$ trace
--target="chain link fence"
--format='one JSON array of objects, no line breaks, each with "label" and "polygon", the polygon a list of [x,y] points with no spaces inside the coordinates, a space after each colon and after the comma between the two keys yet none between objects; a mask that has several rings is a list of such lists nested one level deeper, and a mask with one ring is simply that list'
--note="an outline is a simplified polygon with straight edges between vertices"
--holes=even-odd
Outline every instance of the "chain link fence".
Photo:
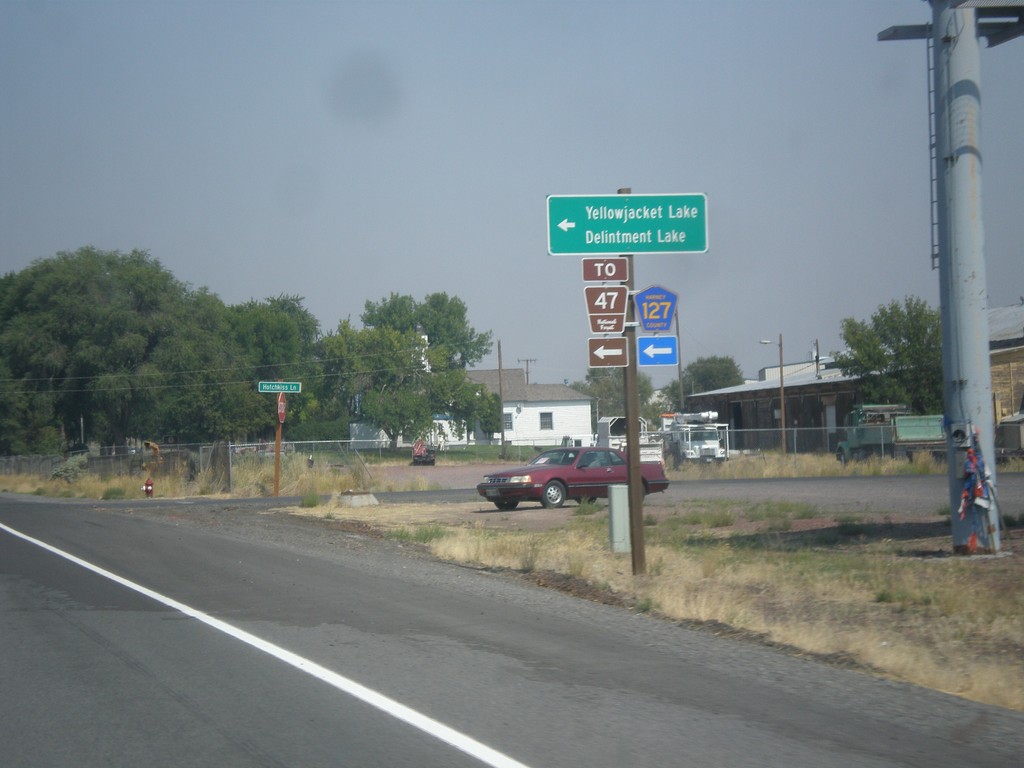
[{"label": "chain link fence", "polygon": [[[201,473],[214,473],[216,484],[230,489],[231,468],[239,463],[273,461],[276,447],[272,441],[248,443],[229,443],[225,441],[211,444],[169,444],[160,446],[158,453],[147,449],[106,448],[85,455],[85,472],[106,477],[177,473],[191,480]],[[407,445],[394,450],[386,440],[362,440],[282,441],[282,455],[298,454],[313,463],[363,471],[364,457],[379,461],[406,455],[410,449]],[[806,428],[792,427],[785,430],[786,453],[835,455],[840,442],[846,439],[846,428]],[[0,456],[0,475],[29,475],[52,477],[71,460],[83,461],[75,456],[39,455],[35,456]],[[729,445],[732,455],[780,451],[783,438],[782,429],[730,429]],[[557,440],[550,444],[529,440],[520,442],[509,441],[506,446],[508,458],[528,460],[539,451],[559,444]],[[461,444],[447,444],[444,451],[456,452],[468,448]],[[595,436],[576,436],[581,444],[596,444]]]}]

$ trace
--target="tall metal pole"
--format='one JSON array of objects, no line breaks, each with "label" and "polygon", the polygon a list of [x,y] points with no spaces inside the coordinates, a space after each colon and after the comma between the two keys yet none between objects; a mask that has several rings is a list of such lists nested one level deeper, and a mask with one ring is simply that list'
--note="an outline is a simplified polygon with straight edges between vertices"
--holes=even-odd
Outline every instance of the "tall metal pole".
[{"label": "tall metal pole", "polygon": [[980,527],[972,514],[959,514],[966,446],[953,440],[959,424],[966,428],[969,441],[973,432],[991,473],[991,484],[995,487],[994,418],[992,404],[986,276],[981,201],[980,97],[980,62],[975,10],[952,8],[950,0],[932,0],[934,64],[933,87],[936,97],[935,129],[937,146],[934,159],[939,203],[937,207],[945,417],[951,428],[947,446],[948,480],[954,551],[959,553],[996,552],[1000,549],[997,508],[993,503]]},{"label": "tall metal pole", "polygon": [[[960,554],[993,553],[1000,551],[999,514],[994,495],[988,508],[971,503],[961,512],[967,447],[979,448],[987,463],[989,488],[996,489],[994,457],[994,413],[992,408],[987,289],[981,202],[980,67],[977,11],[960,0],[930,0],[932,15],[931,25],[894,26],[879,33],[879,40],[930,40],[932,52],[931,91],[934,95],[933,126],[934,130],[933,175],[935,182],[935,236],[939,267],[945,421],[948,428],[947,443],[948,487],[954,551]],[[992,46],[1021,36],[1019,20],[994,20],[1000,9],[994,3],[979,3],[987,15],[982,32]]]}]

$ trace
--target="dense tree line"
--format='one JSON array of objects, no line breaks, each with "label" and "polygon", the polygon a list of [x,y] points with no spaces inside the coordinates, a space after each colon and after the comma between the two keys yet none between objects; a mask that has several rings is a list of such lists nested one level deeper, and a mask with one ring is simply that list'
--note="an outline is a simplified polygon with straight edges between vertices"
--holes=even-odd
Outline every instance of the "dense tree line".
[{"label": "dense tree line", "polygon": [[381,427],[394,441],[401,435],[421,436],[429,430],[435,413],[452,415],[452,422],[496,424],[501,415],[498,400],[467,380],[465,370],[490,352],[491,336],[469,327],[464,302],[442,293],[428,295],[423,302],[395,294],[376,303],[367,300],[359,329],[346,319],[326,334],[298,296],[283,296],[228,306],[212,293],[183,284],[145,251],[123,253],[84,248],[37,261],[21,271],[0,276],[0,398],[0,454],[57,453],[84,441],[123,447],[132,437],[191,442],[257,439],[272,436],[277,419],[273,397],[255,391],[258,380],[302,381],[302,394],[288,396],[288,435],[293,439],[344,439],[351,421],[364,420]]},{"label": "dense tree line", "polygon": [[[428,294],[422,302],[400,294],[365,303],[358,328],[347,318],[326,334],[298,296],[285,295],[228,307],[213,293],[183,284],[145,251],[123,253],[84,248],[37,261],[21,271],[0,278],[0,454],[55,453],[85,442],[122,447],[132,438],[197,442],[270,438],[277,422],[273,397],[256,392],[257,380],[301,380],[302,393],[288,397],[288,437],[295,440],[346,439],[352,421],[363,421],[382,429],[391,441],[428,434],[437,414],[449,415],[452,426],[480,423],[485,432],[499,432],[501,407],[496,395],[469,381],[465,371],[491,352],[491,333],[479,333],[468,324],[465,303],[443,293]],[[843,372],[860,376],[865,400],[908,403],[921,413],[942,411],[940,313],[915,297],[880,307],[868,322],[845,318],[841,335],[848,348],[836,357]],[[681,371],[683,392],[706,391],[743,382],[733,358],[710,357],[697,359]],[[593,398],[594,416],[624,414],[622,370],[599,368],[572,386]],[[637,377],[643,414],[655,428],[659,412],[680,410],[680,382],[673,382],[655,398],[649,377],[642,373]]]}]

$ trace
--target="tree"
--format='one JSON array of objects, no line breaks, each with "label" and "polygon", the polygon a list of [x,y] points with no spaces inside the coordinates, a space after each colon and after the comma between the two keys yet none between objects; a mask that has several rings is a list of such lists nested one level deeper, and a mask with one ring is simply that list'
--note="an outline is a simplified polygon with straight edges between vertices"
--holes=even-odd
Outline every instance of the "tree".
[{"label": "tree", "polygon": [[456,297],[450,297],[444,293],[435,293],[427,295],[421,304],[409,296],[403,296],[393,293],[389,298],[376,303],[367,301],[361,319],[367,327],[386,327],[401,332],[421,332],[427,336],[430,349],[445,360],[445,367],[456,367],[464,369],[478,362],[491,352],[491,332],[479,333],[468,323],[466,304]]},{"label": "tree", "polygon": [[177,332],[163,340],[153,353],[150,364],[161,374],[152,380],[159,385],[154,411],[139,424],[140,433],[156,437],[172,436],[179,442],[196,442],[223,438],[236,439],[272,428],[274,416],[272,399],[255,391],[256,376],[248,352],[237,341],[229,310],[215,295],[201,290],[187,296],[172,319]]},{"label": "tree", "polygon": [[847,318],[841,322],[841,336],[848,349],[834,356],[843,374],[861,377],[861,392],[865,402],[886,403],[907,403],[916,413],[941,413],[943,409],[942,381],[941,320],[939,311],[917,297],[907,297],[902,304],[896,301],[880,306],[868,322]]},{"label": "tree", "polygon": [[350,424],[358,408],[357,398],[362,381],[359,342],[360,331],[353,327],[350,320],[346,319],[339,323],[335,331],[324,335],[318,340],[316,356],[319,362],[320,376],[312,381],[309,388],[313,396],[309,412],[300,429],[292,429],[290,434],[300,434],[302,439],[329,439],[348,434]]},{"label": "tree", "polygon": [[261,380],[281,379],[300,376],[302,364],[312,361],[319,335],[317,320],[301,306],[301,298],[292,296],[281,296],[275,299],[248,302],[230,307],[228,315],[238,346],[246,352],[254,368],[254,375]]},{"label": "tree", "polygon": [[[259,380],[296,380],[303,383],[303,393],[288,396],[288,410],[299,424],[316,413],[316,386],[307,386],[320,378],[322,372],[317,358],[320,333],[318,321],[302,304],[302,297],[283,295],[260,301],[251,301],[228,308],[228,316],[236,347],[247,364],[243,369],[251,390]],[[270,434],[276,426],[276,405],[265,395],[257,395],[262,404],[254,427],[265,434]]]},{"label": "tree", "polygon": [[149,359],[160,342],[177,331],[170,319],[171,309],[183,299],[187,289],[143,250],[124,254],[83,247],[74,253],[60,252],[55,258],[38,261],[13,276],[3,292],[0,341],[11,377],[17,380],[42,403],[49,403],[51,424],[67,435],[79,435],[82,423],[86,434],[107,444],[123,445],[141,416],[153,408],[154,396]]},{"label": "tree", "polygon": [[272,402],[255,391],[256,378],[313,377],[318,325],[297,297],[283,296],[228,309],[213,293],[191,290],[145,252],[136,250],[126,254],[83,248],[71,253],[63,252],[0,280],[0,389],[14,399],[2,423],[7,427],[0,450],[24,452],[53,449],[54,442],[97,441],[104,445],[124,446],[130,436],[160,439],[167,435],[183,443],[239,436],[272,429],[276,417]]},{"label": "tree", "polygon": [[359,411],[364,418],[384,431],[393,447],[397,446],[398,437],[406,434],[419,436],[428,433],[432,426],[432,410],[427,388],[428,373],[425,363],[426,350],[420,336],[413,331],[404,333],[385,327],[364,329],[357,337],[358,356],[357,361],[359,396]]},{"label": "tree", "polygon": [[420,437],[432,430],[434,414],[446,414],[457,433],[467,424],[488,417],[490,404],[481,386],[469,381],[465,369],[483,358],[491,350],[491,333],[478,333],[467,323],[465,303],[444,293],[433,293],[420,304],[411,297],[394,294],[378,303],[366,302],[362,319],[367,328],[357,335],[361,358],[358,388],[362,416],[385,431],[394,446],[401,434]]},{"label": "tree", "polygon": [[0,397],[5,405],[0,411],[0,454],[49,454],[62,452],[64,441],[54,418],[51,397],[33,392],[27,383],[11,377],[5,361],[0,357]]},{"label": "tree", "polygon": [[[744,379],[738,365],[732,357],[719,356],[697,358],[683,369],[682,382],[685,393],[705,392],[742,384]],[[662,393],[667,407],[676,412],[686,411],[685,397],[680,398],[680,381],[676,380],[663,388]]]},{"label": "tree", "polygon": [[447,361],[443,357],[430,354],[431,370],[426,380],[427,398],[432,407],[433,413],[448,415],[449,438],[462,438],[466,428],[479,422],[486,433],[486,426],[496,427],[491,434],[500,430],[500,404],[497,395],[489,396],[485,387],[470,380],[461,367],[444,367]]},{"label": "tree", "polygon": [[[477,404],[475,419],[479,426],[480,431],[485,435],[492,435],[500,432],[502,428],[503,412],[502,404],[498,393],[488,392],[485,387],[480,387]],[[471,424],[471,419],[466,421]]]},{"label": "tree", "polygon": [[[625,416],[625,382],[622,368],[602,368],[589,368],[585,380],[573,382],[571,388],[590,396],[592,400],[592,423],[595,433],[599,417]],[[653,383],[647,374],[639,372],[637,376],[637,384],[640,415],[647,420],[649,427],[657,428],[660,424],[660,408],[653,399],[654,391]]]}]

